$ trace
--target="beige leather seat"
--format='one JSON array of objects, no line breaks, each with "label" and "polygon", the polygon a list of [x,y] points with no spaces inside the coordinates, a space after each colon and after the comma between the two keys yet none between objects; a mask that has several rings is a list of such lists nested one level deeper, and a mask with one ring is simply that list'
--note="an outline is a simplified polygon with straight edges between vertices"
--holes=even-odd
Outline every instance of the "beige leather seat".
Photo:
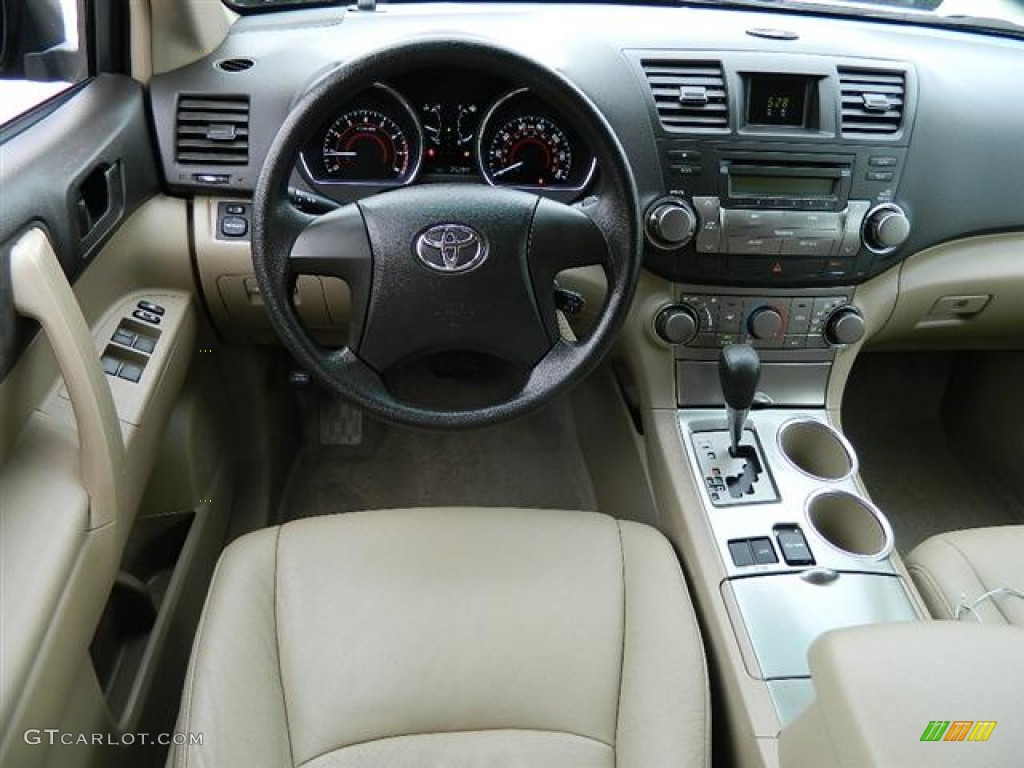
[{"label": "beige leather seat", "polygon": [[[971,610],[961,609],[962,619],[991,624],[1009,624],[1024,627],[1024,598],[1013,595],[1008,590],[1024,595],[1024,526],[1001,526],[958,531],[934,536],[915,548],[906,559],[907,566],[933,617],[945,619],[954,618],[960,605],[971,606]],[[997,590],[990,598],[978,600],[985,594]]]},{"label": "beige leather seat", "polygon": [[707,765],[709,726],[708,686],[701,640],[678,562],[667,540],[652,528],[590,513],[509,509],[415,509],[365,512],[302,520],[245,536],[226,549],[215,575],[195,643],[178,723],[179,731],[203,734],[203,745],[174,749],[168,764],[182,768],[338,767],[447,768],[547,767],[676,768]]}]

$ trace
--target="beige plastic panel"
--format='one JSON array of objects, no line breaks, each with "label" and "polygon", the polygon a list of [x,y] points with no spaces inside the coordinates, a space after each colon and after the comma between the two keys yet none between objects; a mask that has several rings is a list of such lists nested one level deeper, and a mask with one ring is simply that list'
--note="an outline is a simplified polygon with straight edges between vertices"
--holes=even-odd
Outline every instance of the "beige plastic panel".
[{"label": "beige plastic panel", "polygon": [[[1020,655],[1024,634],[1019,628],[943,622],[919,622],[904,624],[880,625],[827,632],[810,648],[809,659],[816,695],[815,703],[781,733],[780,752],[784,768],[859,766],[917,766],[942,767],[1019,765],[1024,749],[1024,730],[1020,726]],[[988,741],[921,742],[930,721],[962,722],[968,735],[978,721],[996,722]]]},{"label": "beige plastic panel", "polygon": [[80,480],[89,500],[89,528],[99,528],[122,518],[124,447],[112,397],[99,362],[88,327],[61,266],[45,234],[40,229],[32,229],[19,239],[11,251],[11,271],[15,308],[20,314],[38,320],[55,353],[58,364],[69,391],[80,442]]},{"label": "beige plastic panel", "polygon": [[[104,607],[121,557],[121,551],[169,415],[195,349],[195,322],[185,205],[180,201],[156,197],[127,220],[71,290],[45,239],[33,232],[12,260],[17,308],[26,314],[41,315],[43,328],[0,386],[0,591],[0,723],[4,728],[0,745],[0,765],[35,766],[49,759],[46,747],[25,744],[22,736],[27,727],[58,727],[67,713],[74,686],[88,660],[88,644]],[[164,296],[176,308],[147,371],[153,379],[126,399],[101,371],[98,352],[106,343],[114,317],[124,313],[140,297]],[[84,458],[105,450],[111,444],[114,456],[99,459],[116,478],[118,502],[98,505]],[[62,370],[71,386],[61,394]],[[119,512],[101,513],[112,505]]]},{"label": "beige plastic panel", "polygon": [[[278,340],[268,319],[253,271],[250,244],[243,240],[225,240],[217,238],[217,206],[222,200],[215,198],[197,198],[194,202],[194,236],[197,264],[203,295],[214,322],[225,337],[232,340],[274,343]],[[295,305],[304,324],[320,343],[339,344],[347,340],[349,319],[350,297],[348,286],[341,280],[334,278],[303,276],[297,280]]]},{"label": "beige plastic panel", "polygon": [[883,346],[927,348],[1020,348],[1024,341],[1024,248],[1024,233],[985,236],[952,242],[917,253],[906,260],[901,268],[898,300],[891,317],[874,342]]}]

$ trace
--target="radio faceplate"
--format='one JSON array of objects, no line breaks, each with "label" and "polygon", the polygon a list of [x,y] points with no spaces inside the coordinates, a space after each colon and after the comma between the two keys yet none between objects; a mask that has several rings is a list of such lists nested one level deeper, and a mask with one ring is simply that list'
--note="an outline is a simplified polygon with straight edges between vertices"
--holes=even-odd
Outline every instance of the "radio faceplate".
[{"label": "radio faceplate", "polygon": [[865,246],[864,233],[872,229],[867,219],[880,205],[893,204],[905,155],[904,148],[843,146],[841,151],[821,152],[822,147],[794,145],[791,152],[767,151],[723,141],[672,141],[660,145],[667,197],[693,209],[696,224],[693,239],[673,250],[658,242],[647,253],[647,267],[678,281],[695,281],[723,285],[801,286],[806,285],[848,285],[865,280],[897,261],[895,249],[882,253]]}]

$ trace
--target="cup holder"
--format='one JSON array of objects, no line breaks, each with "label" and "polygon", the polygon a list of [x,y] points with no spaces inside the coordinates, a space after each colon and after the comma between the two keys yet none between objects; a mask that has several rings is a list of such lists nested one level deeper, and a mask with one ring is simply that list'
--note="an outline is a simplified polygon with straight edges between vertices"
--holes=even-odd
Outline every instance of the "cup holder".
[{"label": "cup holder", "polygon": [[798,470],[815,479],[825,481],[840,481],[849,478],[856,470],[856,461],[853,449],[842,435],[829,425],[819,421],[808,419],[789,421],[780,428],[778,442],[781,453]]},{"label": "cup holder", "polygon": [[881,560],[889,556],[893,547],[893,535],[890,525],[882,513],[868,501],[856,495],[843,491],[822,491],[811,496],[807,503],[807,518],[812,529],[832,547],[844,554],[855,557],[874,560]]}]

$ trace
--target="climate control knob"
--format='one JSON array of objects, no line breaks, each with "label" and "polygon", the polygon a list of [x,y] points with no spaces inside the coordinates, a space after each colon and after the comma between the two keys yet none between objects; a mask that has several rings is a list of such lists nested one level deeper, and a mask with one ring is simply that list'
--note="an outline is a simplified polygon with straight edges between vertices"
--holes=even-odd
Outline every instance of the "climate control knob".
[{"label": "climate control knob", "polygon": [[866,325],[863,317],[859,310],[851,306],[843,306],[834,311],[826,322],[824,334],[827,342],[832,345],[839,346],[853,344],[859,341],[864,337],[866,330]]},{"label": "climate control knob", "polygon": [[783,330],[784,320],[782,314],[776,309],[769,307],[763,307],[753,311],[749,317],[747,323],[748,331],[751,337],[758,340],[771,339],[777,338]]},{"label": "climate control knob", "polygon": [[697,313],[693,308],[686,304],[668,306],[659,311],[655,318],[654,327],[657,334],[661,339],[670,344],[677,345],[685,344],[692,340],[697,335],[699,326]]},{"label": "climate control knob", "polygon": [[688,202],[675,198],[665,198],[655,203],[649,210],[645,220],[645,230],[648,240],[658,248],[673,250],[683,247],[692,240],[698,224],[696,214]]},{"label": "climate control knob", "polygon": [[888,253],[896,249],[908,239],[911,231],[910,221],[905,212],[898,206],[894,204],[885,204],[874,207],[865,217],[863,233],[865,243],[869,249],[876,253]]}]

